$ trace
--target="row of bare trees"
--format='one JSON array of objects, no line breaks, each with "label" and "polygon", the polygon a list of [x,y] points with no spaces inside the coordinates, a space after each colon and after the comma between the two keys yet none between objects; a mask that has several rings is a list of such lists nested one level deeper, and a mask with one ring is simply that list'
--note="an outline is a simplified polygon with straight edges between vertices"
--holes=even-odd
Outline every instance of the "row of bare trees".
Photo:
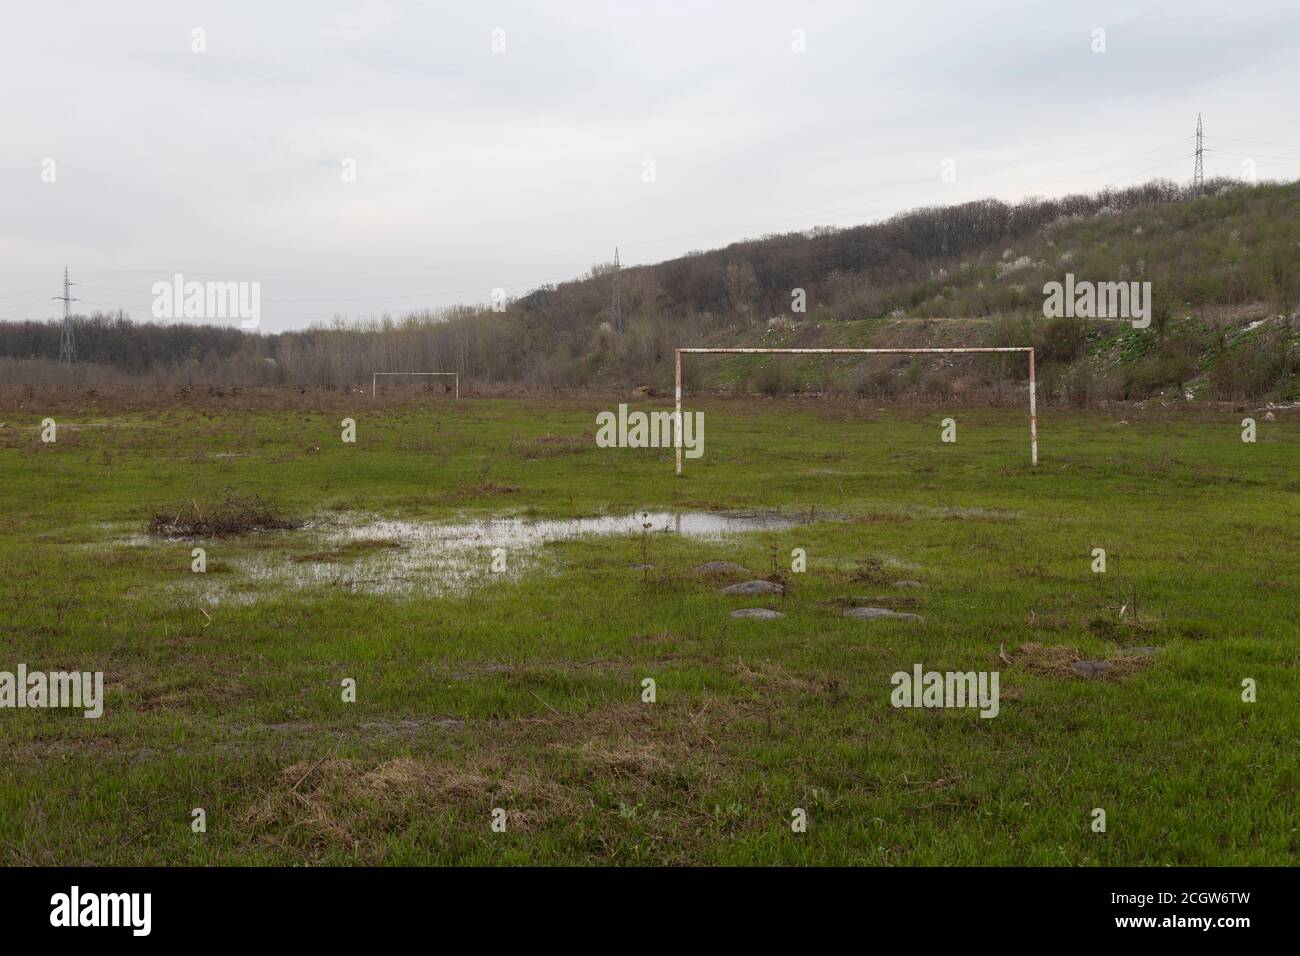
[{"label": "row of bare trees", "polygon": [[[455,371],[471,384],[561,386],[666,384],[671,376],[672,348],[706,341],[727,330],[747,327],[774,315],[790,315],[792,290],[802,289],[818,319],[860,318],[882,303],[880,292],[926,279],[963,256],[987,253],[1058,220],[1186,200],[1186,189],[1170,182],[1157,181],[1126,189],[1009,204],[992,199],[952,206],[917,209],[874,224],[766,236],[652,265],[622,269],[620,281],[623,329],[610,329],[610,265],[598,264],[586,276],[555,286],[542,286],[509,303],[505,311],[462,307],[361,323],[336,320],[302,331],[251,335],[231,326],[134,323],[122,313],[90,315],[76,320],[81,372],[58,371],[58,377],[104,373],[166,383],[353,387],[368,384],[374,371]],[[53,374],[47,364],[59,354],[58,322],[0,322],[0,383]]]}]

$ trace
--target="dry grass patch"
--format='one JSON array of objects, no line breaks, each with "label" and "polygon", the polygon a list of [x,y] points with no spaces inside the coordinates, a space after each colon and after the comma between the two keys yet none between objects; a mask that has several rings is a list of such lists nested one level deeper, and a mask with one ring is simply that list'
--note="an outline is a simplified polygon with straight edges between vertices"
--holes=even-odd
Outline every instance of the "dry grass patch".
[{"label": "dry grass patch", "polygon": [[535,772],[507,769],[505,762],[489,755],[463,766],[424,757],[400,757],[377,762],[333,757],[315,762],[299,761],[284,767],[271,790],[263,792],[247,809],[240,822],[258,832],[258,840],[284,846],[306,843],[317,851],[344,847],[363,860],[378,859],[379,843],[374,834],[397,831],[433,808],[452,809],[467,820],[481,816],[485,822],[492,806],[507,806],[510,829],[525,832],[572,816],[579,810],[571,791]]},{"label": "dry grass patch", "polygon": [[1081,674],[1074,666],[1086,660],[1076,647],[1065,645],[1046,646],[1031,642],[1026,642],[1008,655],[1013,664],[1030,672],[1056,678],[1075,678],[1084,679],[1090,676],[1095,678],[1114,681],[1123,679],[1149,666],[1153,662],[1149,655],[1131,655],[1121,652],[1102,661],[1107,667],[1093,675]]},{"label": "dry grass patch", "polygon": [[571,454],[578,454],[595,448],[594,437],[589,431],[578,437],[549,434],[535,439],[528,443],[512,440],[510,447],[511,452],[527,460],[556,457]]},{"label": "dry grass patch", "polygon": [[149,521],[148,530],[154,534],[183,537],[224,537],[260,531],[296,529],[301,526],[301,522],[286,517],[257,495],[248,496],[229,491],[213,501],[200,504],[195,498],[175,508],[156,512]]},{"label": "dry grass patch", "polygon": [[[403,832],[435,809],[459,818],[461,827],[486,829],[492,807],[507,810],[509,832],[560,832],[595,806],[644,805],[660,808],[651,825],[675,846],[693,839],[704,821],[692,795],[703,793],[732,772],[728,752],[719,746],[738,721],[754,720],[762,709],[749,702],[708,698],[685,708],[626,703],[581,714],[553,713],[535,717],[484,722],[474,727],[465,747],[402,756],[342,759],[335,752],[316,760],[299,760],[285,765],[249,805],[241,820],[259,844],[310,850],[319,859],[342,848],[360,862],[382,862],[384,836]],[[811,690],[818,687],[774,668],[747,669],[756,683]]]},{"label": "dry grass patch", "polygon": [[747,686],[762,690],[826,695],[838,693],[841,683],[837,677],[827,674],[799,674],[771,660],[752,660],[747,662],[738,659],[727,669],[736,679]]}]

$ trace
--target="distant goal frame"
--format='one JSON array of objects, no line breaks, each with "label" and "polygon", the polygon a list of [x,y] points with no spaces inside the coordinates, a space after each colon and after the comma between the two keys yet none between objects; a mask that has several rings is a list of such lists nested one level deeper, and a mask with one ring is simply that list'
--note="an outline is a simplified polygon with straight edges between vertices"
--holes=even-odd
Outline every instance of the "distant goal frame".
[{"label": "distant goal frame", "polygon": [[1036,399],[1035,349],[1031,347],[952,347],[947,348],[675,348],[675,388],[674,443],[676,451],[676,475],[681,476],[683,467],[682,422],[682,355],[687,354],[783,354],[806,355],[886,354],[956,354],[983,353],[1028,353],[1029,414],[1031,457],[1031,466],[1036,467],[1038,463]]},{"label": "distant goal frame", "polygon": [[455,399],[459,400],[459,380],[458,373],[454,372],[374,372],[372,375],[372,398],[375,398],[377,394],[377,377],[381,376],[452,376],[454,379],[455,391]]}]

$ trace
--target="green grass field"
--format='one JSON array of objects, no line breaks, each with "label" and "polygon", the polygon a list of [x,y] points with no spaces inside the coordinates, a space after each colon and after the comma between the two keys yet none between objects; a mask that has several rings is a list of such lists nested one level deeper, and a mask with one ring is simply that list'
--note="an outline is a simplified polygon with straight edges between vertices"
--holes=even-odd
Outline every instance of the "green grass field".
[{"label": "green grass field", "polygon": [[[1042,413],[1039,469],[1029,468],[1027,422],[1018,408],[916,412],[853,402],[704,401],[706,454],[675,479],[670,451],[596,448],[594,415],[619,399],[392,401],[334,395],[283,407],[231,398],[167,407],[9,401],[1,410],[0,669],[104,671],[108,698],[100,720],[67,710],[0,710],[0,861],[10,864],[516,863],[1209,865],[1295,863],[1297,742],[1300,738],[1300,421],[1260,422],[1256,444],[1241,441],[1241,411]],[[438,553],[442,524],[504,515],[539,520],[644,511],[781,513],[792,525],[705,539],[655,531],[583,537],[506,550],[507,574],[491,574],[491,528],[455,583],[420,557]],[[171,540],[145,531],[152,514],[210,501],[229,490],[262,496],[308,527],[212,540]],[[1001,711],[892,708],[890,674],[924,669],[1001,672]],[[692,569],[713,559],[745,564],[755,578],[785,576],[786,595],[732,598]],[[924,621],[856,621],[841,612],[851,602],[919,613]],[[1112,661],[1110,674],[1085,679],[1069,669],[1075,659]],[[733,620],[731,609],[764,606],[784,612],[780,620]],[[957,419],[957,443],[940,443],[940,418]],[[341,442],[340,420],[356,418],[356,444]],[[59,423],[56,442],[39,440],[44,417]],[[193,547],[206,549],[207,572],[191,571]],[[807,572],[791,572],[792,549],[806,550]],[[1092,573],[1093,548],[1106,549],[1107,572]],[[793,808],[807,811],[806,833],[791,830]],[[328,528],[366,528],[342,545]],[[192,809],[205,810],[206,833],[192,832]],[[1257,682],[1257,702],[1242,702],[1245,678]],[[505,810],[506,832],[492,831],[493,808]],[[1106,811],[1106,832],[1093,832],[1094,808]],[[343,679],[356,680],[356,702],[343,700]],[[642,702],[643,679],[655,681],[656,701]]]}]

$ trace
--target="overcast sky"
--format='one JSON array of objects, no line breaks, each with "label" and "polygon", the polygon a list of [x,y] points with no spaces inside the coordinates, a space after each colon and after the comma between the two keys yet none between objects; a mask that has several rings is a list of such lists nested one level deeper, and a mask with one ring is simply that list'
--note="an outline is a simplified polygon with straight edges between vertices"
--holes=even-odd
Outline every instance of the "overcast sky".
[{"label": "overcast sky", "polygon": [[[1054,195],[1163,177],[1190,179],[1196,113],[1204,113],[1207,175],[1240,176],[1251,158],[1260,178],[1300,178],[1300,8],[1295,0],[1129,2],[765,2],[367,2],[5,2],[0,37],[0,320],[53,317],[64,265],[78,283],[79,311],[122,309],[149,320],[153,283],[181,272],[186,279],[261,282],[263,330],[303,327],[336,314],[363,316],[487,300],[495,286],[517,296],[538,284],[581,275],[620,247],[624,263],[646,263],[770,232],[871,221],[910,207],[994,196]],[[950,158],[956,182],[941,176]]]}]

